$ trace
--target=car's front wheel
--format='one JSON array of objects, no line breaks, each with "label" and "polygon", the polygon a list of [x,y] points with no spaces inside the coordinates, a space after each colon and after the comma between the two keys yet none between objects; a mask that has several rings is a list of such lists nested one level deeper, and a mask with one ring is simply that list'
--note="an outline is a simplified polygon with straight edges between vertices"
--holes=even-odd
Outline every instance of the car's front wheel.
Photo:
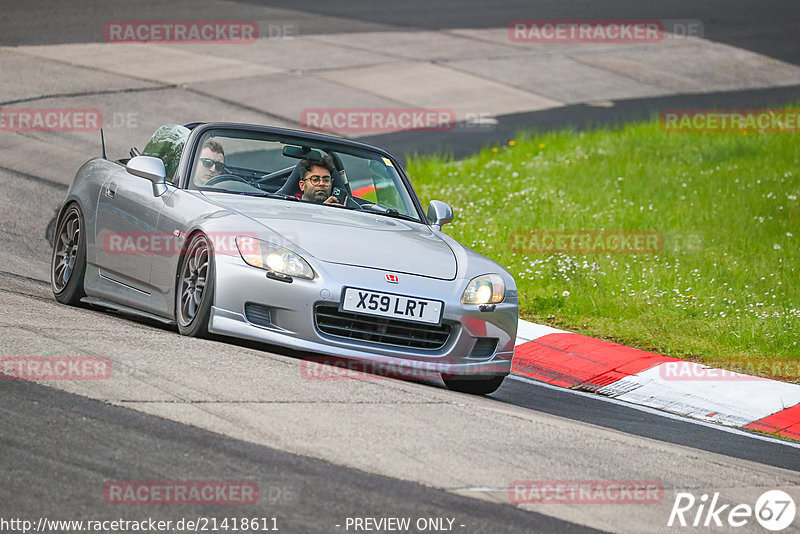
[{"label": "car's front wheel", "polygon": [[443,375],[442,378],[448,389],[459,392],[477,395],[486,395],[494,392],[502,385],[505,376],[463,376]]},{"label": "car's front wheel", "polygon": [[214,266],[212,250],[207,237],[202,234],[194,234],[184,252],[176,287],[176,320],[180,334],[195,337],[209,337],[208,326],[214,292]]},{"label": "car's front wheel", "polygon": [[84,282],[86,267],[86,245],[84,220],[80,208],[75,204],[71,204],[65,211],[60,220],[54,238],[53,253],[51,263],[51,285],[54,296],[58,302],[74,306],[78,305],[85,295],[84,288]]}]

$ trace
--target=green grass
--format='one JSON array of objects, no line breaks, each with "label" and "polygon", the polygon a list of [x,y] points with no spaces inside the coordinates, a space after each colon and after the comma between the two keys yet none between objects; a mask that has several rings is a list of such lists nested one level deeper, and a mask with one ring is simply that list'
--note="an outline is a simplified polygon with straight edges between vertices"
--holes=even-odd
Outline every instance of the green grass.
[{"label": "green grass", "polygon": [[[408,160],[408,171],[424,205],[433,198],[451,203],[456,216],[445,232],[504,266],[517,278],[521,318],[666,354],[736,370],[795,381],[800,379],[800,174],[798,133],[666,133],[655,120],[614,129],[522,135],[506,146],[491,148],[460,162],[432,156]],[[662,233],[665,247],[657,254],[533,254],[511,251],[511,232],[578,230],[653,231]]]}]

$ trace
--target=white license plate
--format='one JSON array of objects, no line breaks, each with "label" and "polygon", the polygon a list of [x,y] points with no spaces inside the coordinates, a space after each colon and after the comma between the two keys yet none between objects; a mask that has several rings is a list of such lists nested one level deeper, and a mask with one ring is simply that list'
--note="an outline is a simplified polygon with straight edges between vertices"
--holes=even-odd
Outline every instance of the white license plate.
[{"label": "white license plate", "polygon": [[434,324],[439,324],[443,311],[443,302],[439,301],[354,288],[344,288],[341,309],[349,312]]}]

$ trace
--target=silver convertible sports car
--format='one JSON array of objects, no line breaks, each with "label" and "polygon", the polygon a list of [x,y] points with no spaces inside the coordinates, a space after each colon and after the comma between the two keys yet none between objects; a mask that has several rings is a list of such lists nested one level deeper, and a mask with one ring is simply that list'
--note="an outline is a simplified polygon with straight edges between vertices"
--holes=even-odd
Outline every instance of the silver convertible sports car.
[{"label": "silver convertible sports car", "polygon": [[401,165],[385,151],[357,142],[314,133],[231,123],[195,123],[160,127],[141,152],[131,148],[131,157],[113,162],[101,156],[85,163],[77,172],[58,215],[51,270],[53,293],[59,302],[72,305],[90,304],[174,324],[183,336],[221,335],[273,344],[332,357],[439,373],[449,389],[477,394],[495,392],[510,370],[518,321],[518,300],[514,278],[502,267],[458,243],[440,230],[454,218],[447,203],[433,200],[425,213]]}]

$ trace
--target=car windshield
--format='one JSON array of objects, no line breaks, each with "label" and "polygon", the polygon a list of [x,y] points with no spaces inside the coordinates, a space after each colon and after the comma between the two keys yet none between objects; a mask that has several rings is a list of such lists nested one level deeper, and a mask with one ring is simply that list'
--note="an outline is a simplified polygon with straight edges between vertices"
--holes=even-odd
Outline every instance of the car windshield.
[{"label": "car windshield", "polygon": [[182,151],[190,133],[189,129],[180,125],[171,124],[162,126],[155,132],[143,150],[141,154],[145,156],[157,157],[164,163],[167,182],[172,183],[177,168],[179,163]]},{"label": "car windshield", "polygon": [[191,189],[310,202],[328,206],[373,212],[384,215],[420,221],[420,217],[411,196],[392,160],[380,154],[366,150],[332,145],[317,141],[249,131],[211,130],[202,136],[192,160],[189,185]]}]

